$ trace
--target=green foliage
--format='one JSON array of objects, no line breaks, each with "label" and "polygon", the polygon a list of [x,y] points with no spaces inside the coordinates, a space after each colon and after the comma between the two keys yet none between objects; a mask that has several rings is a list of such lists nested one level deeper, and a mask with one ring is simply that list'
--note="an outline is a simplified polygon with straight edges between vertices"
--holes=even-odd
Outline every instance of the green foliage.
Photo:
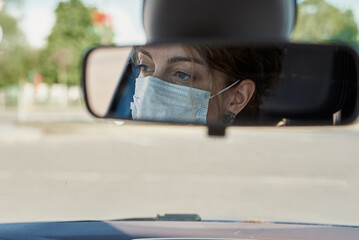
[{"label": "green foliage", "polygon": [[353,12],[350,10],[343,11],[328,3],[324,0],[305,0],[298,5],[298,15],[296,27],[292,35],[292,41],[311,42],[345,42],[357,46],[358,28],[354,18]]},{"label": "green foliage", "polygon": [[92,47],[100,44],[103,40],[112,41],[113,35],[112,29],[100,26],[94,27],[92,17],[93,9],[87,7],[79,0],[60,1],[55,11],[56,21],[48,38],[46,47],[40,51],[31,49],[26,42],[26,38],[20,30],[18,26],[18,20],[6,13],[7,7],[20,7],[23,0],[4,0],[3,10],[0,11],[0,25],[3,31],[3,39],[0,44],[0,87],[16,84],[22,79],[27,79],[30,72],[39,72],[43,74],[45,83],[62,83],[70,85],[80,84],[82,59],[87,50]]},{"label": "green foliage", "polygon": [[3,6],[2,8],[6,10],[8,8],[6,7],[12,6],[18,8],[22,6],[24,0],[2,0],[3,2]]},{"label": "green foliage", "polygon": [[96,35],[93,29],[91,15],[91,9],[84,6],[80,0],[72,0],[65,2],[60,2],[55,11],[56,17],[56,21],[48,38],[48,44],[41,54],[41,71],[44,76],[45,83],[65,83],[70,85],[79,84],[81,76],[81,69],[82,59],[87,50],[91,47],[100,44],[100,36]]},{"label": "green foliage", "polygon": [[19,30],[18,23],[16,19],[9,15],[4,11],[0,11],[0,24],[2,28],[3,32],[3,38],[0,44],[0,87],[4,87],[10,85],[17,84],[20,79],[26,79],[29,69],[33,69],[37,67],[38,59],[38,54],[35,50],[30,49],[26,42],[24,34]]}]

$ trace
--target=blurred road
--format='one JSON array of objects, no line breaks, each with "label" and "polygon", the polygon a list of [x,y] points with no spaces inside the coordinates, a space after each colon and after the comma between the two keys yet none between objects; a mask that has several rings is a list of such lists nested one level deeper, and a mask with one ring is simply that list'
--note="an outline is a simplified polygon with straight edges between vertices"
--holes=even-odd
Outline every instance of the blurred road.
[{"label": "blurred road", "polygon": [[108,219],[134,217],[151,217],[165,213],[197,213],[205,219],[268,220],[359,225],[359,129],[358,124],[352,126],[331,128],[230,128],[225,138],[208,137],[206,127],[195,127],[125,124],[121,125],[103,121],[53,122],[17,123],[15,113],[0,113],[0,222]]}]

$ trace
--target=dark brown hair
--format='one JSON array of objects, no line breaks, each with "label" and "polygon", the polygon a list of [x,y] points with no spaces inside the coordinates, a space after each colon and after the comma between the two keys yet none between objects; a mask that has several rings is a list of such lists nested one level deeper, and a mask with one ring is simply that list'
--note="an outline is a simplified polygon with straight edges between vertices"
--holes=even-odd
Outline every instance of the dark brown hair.
[{"label": "dark brown hair", "polygon": [[259,108],[262,101],[262,96],[268,96],[268,91],[273,88],[277,84],[282,68],[282,54],[281,50],[275,47],[219,47],[201,46],[194,48],[204,60],[208,66],[209,69],[214,69],[224,73],[228,76],[226,84],[228,86],[238,80],[251,79],[255,84],[255,92],[247,105],[236,117],[234,124],[242,124],[251,123],[259,118]]}]

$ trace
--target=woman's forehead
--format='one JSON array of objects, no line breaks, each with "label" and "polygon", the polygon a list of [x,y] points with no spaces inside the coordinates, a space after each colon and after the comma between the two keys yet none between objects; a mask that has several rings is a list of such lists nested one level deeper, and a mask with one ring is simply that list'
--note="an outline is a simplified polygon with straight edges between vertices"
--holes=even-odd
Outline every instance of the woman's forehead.
[{"label": "woman's forehead", "polygon": [[198,53],[195,49],[191,47],[187,47],[183,45],[178,44],[174,45],[173,44],[171,45],[151,46],[145,46],[140,48],[140,53],[142,49],[143,50],[149,53],[153,58],[160,57],[165,57],[170,58],[174,56],[191,57],[199,58],[202,59]]}]

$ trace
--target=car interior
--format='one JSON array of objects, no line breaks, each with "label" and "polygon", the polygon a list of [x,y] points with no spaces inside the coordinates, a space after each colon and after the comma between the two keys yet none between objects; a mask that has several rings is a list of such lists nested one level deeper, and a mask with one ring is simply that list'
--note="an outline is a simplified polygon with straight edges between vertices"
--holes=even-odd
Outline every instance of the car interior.
[{"label": "car interior", "polygon": [[[276,125],[285,118],[285,125],[334,125],[347,124],[353,121],[356,117],[358,113],[357,94],[358,88],[357,83],[358,75],[357,71],[358,61],[356,54],[353,50],[345,46],[329,45],[315,45],[295,44],[277,46],[285,52],[283,64],[283,69],[278,84],[270,93],[268,97],[263,97],[263,103],[260,110],[260,122],[248,122],[247,125],[258,125],[265,126]],[[133,99],[135,80],[139,73],[129,55],[128,63],[123,72],[113,96],[106,116],[107,118],[130,119],[130,108],[129,104]]]},{"label": "car interior", "polygon": [[[284,53],[283,66],[278,85],[271,92],[270,96],[262,99],[259,122],[247,122],[245,126],[320,126],[351,124],[359,114],[358,82],[359,78],[359,66],[358,53],[349,46],[338,44],[334,45],[294,43],[289,43],[289,35],[295,24],[297,12],[295,0],[144,0],[143,17],[147,38],[146,46],[178,43],[192,45],[197,45],[274,46],[280,49]],[[109,239],[133,240],[137,239],[160,240],[219,240],[223,239],[300,240],[317,240],[357,239],[359,235],[359,226],[303,223],[248,221],[229,221],[203,220],[198,214],[168,214],[144,218],[134,218],[87,221],[14,223],[0,225],[0,239],[54,239],[58,240],[87,239]],[[125,61],[122,68],[117,65],[114,70],[115,81],[114,88],[104,94],[109,96],[109,104],[104,105],[103,116],[95,111],[89,90],[89,75],[93,72],[90,68],[93,54],[105,50],[115,51],[137,47],[130,45],[122,46],[104,46],[91,49],[84,58],[83,67],[83,93],[86,105],[92,115],[99,118],[115,120],[131,120],[129,101],[133,98],[135,87],[135,80],[139,73],[131,59],[132,50],[125,52]],[[227,125],[208,125],[209,135],[224,136]],[[93,80],[100,84],[105,79],[100,75]],[[106,63],[107,59],[100,59]],[[218,139],[212,139],[214,143]]]}]

